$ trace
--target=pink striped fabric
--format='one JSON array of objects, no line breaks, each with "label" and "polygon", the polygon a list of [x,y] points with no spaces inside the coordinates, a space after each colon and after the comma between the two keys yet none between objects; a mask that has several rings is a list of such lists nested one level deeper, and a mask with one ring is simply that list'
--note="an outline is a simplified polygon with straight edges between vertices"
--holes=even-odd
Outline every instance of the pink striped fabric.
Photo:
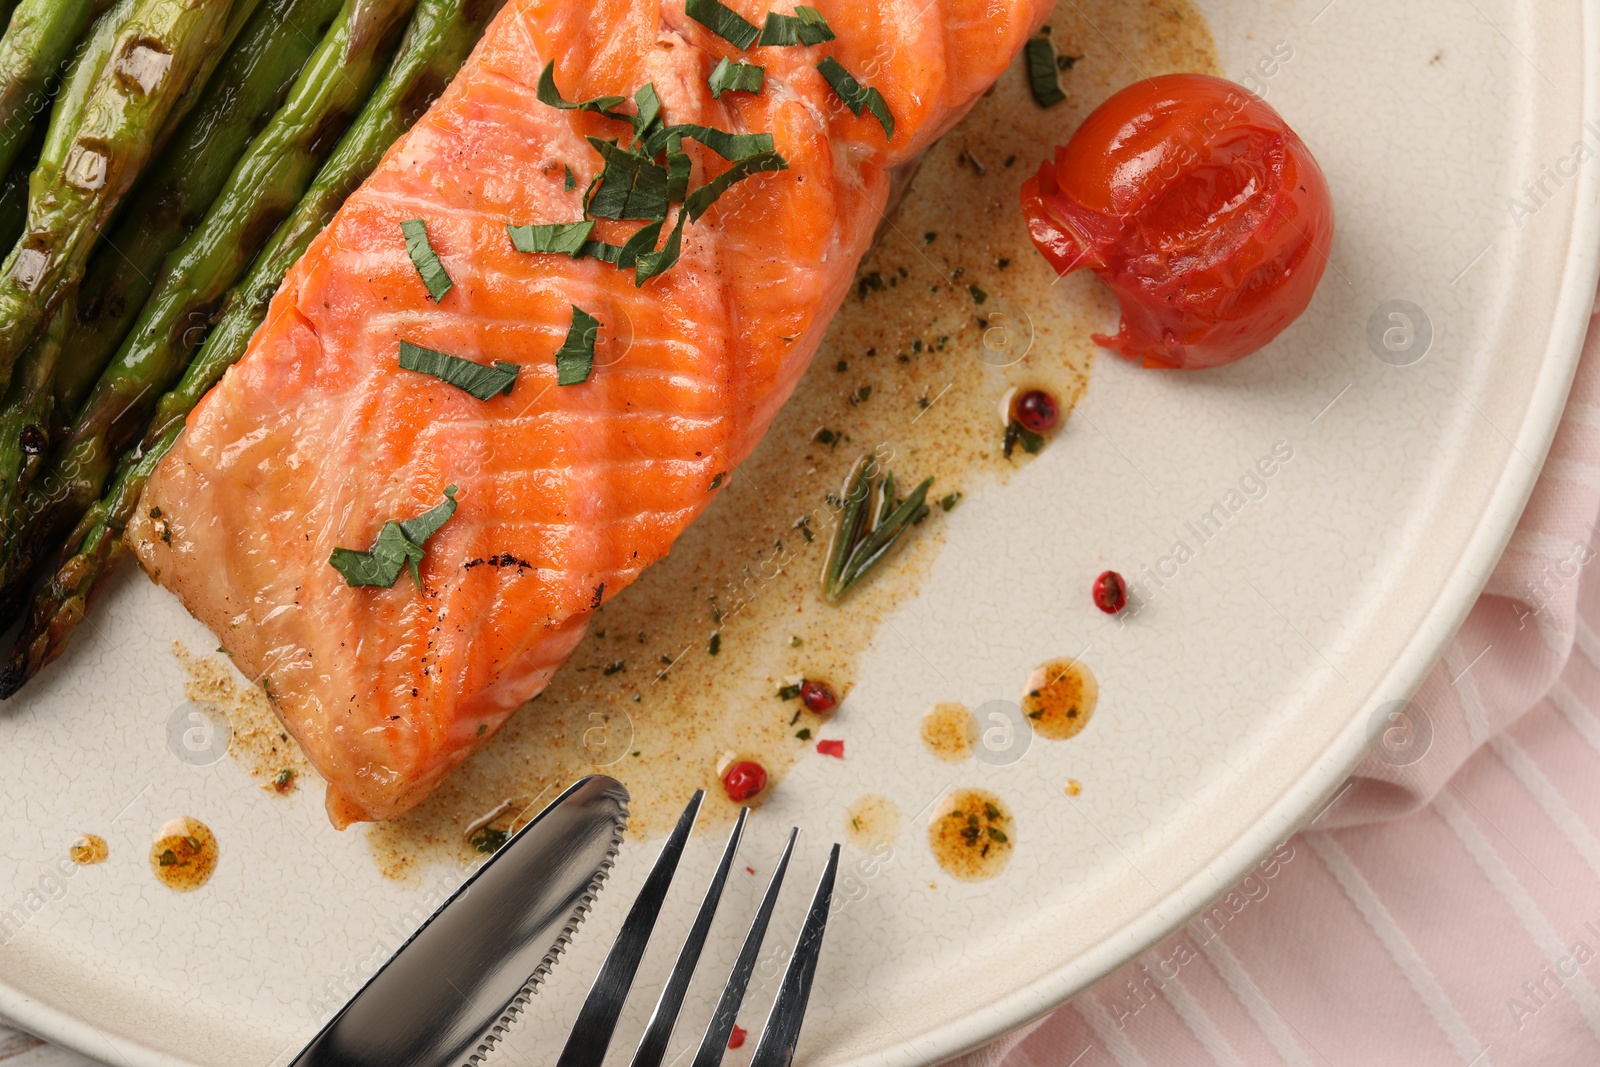
[{"label": "pink striped fabric", "polygon": [[1337,802],[1308,830],[1283,845],[1215,909],[1033,1027],[957,1061],[963,1067],[1131,1067],[1359,1065],[1363,1067],[1593,1067],[1600,1064],[1600,713],[1600,568],[1589,567],[1600,555],[1600,321],[1597,314],[1555,444],[1510,546],[1463,627],[1415,698],[1434,729],[1427,755],[1404,769],[1369,756]]}]

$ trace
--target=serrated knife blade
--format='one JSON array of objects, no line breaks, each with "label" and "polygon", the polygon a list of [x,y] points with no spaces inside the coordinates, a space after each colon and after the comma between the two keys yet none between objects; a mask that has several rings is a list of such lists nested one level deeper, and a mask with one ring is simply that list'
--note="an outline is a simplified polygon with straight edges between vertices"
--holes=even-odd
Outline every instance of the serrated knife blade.
[{"label": "serrated knife blade", "polygon": [[591,776],[568,788],[472,875],[291,1062],[291,1067],[454,1067],[481,1062],[506,1033],[583,918],[615,859],[627,817],[628,793],[620,783],[606,776]]}]

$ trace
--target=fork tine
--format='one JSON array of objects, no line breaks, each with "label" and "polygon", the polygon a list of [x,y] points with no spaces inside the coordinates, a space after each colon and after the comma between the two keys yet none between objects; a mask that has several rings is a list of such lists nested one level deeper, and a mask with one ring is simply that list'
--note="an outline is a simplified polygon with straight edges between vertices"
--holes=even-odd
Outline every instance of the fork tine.
[{"label": "fork tine", "polygon": [[778,994],[772,1006],[750,1067],[786,1067],[792,1062],[808,1002],[828,918],[841,847],[834,843],[823,874],[820,879]]},{"label": "fork tine", "polygon": [[686,807],[645,882],[597,976],[558,1061],[558,1067],[598,1067],[602,1063],[626,997],[644,953],[705,794],[699,789]]},{"label": "fork tine", "polygon": [[683,1002],[713,922],[749,813],[749,808],[741,808],[736,824],[730,834],[724,853],[676,963],[662,992],[632,1062],[632,1067],[658,1067],[663,1060]]},{"label": "fork tine", "polygon": [[786,846],[772,876],[764,896],[691,1067],[720,1067],[750,978],[756,965],[760,950],[798,834],[796,828],[791,830]]}]

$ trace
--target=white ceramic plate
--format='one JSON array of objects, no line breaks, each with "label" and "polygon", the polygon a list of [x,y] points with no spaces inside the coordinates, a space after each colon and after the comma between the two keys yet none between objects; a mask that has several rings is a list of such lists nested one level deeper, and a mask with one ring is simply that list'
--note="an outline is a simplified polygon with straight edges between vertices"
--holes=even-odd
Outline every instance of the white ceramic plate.
[{"label": "white ceramic plate", "polygon": [[[947,543],[917,597],[896,613],[862,662],[855,706],[882,710],[849,723],[850,760],[802,760],[764,811],[745,853],[753,865],[771,859],[789,819],[806,831],[778,930],[790,934],[842,802],[866,792],[894,796],[907,820],[891,853],[869,860],[850,852],[802,1050],[814,1064],[925,1064],[978,1044],[1047,1010],[1151,944],[1230,885],[1316,808],[1360,757],[1374,710],[1409,693],[1467,610],[1514,527],[1557,423],[1594,298],[1600,235],[1600,162],[1571,163],[1577,142],[1600,149],[1600,2],[1514,0],[1208,0],[1224,71],[1241,80],[1281,43],[1295,54],[1260,85],[1316,149],[1336,193],[1340,229],[1330,272],[1310,312],[1266,353],[1202,377],[1145,373],[1103,358],[1068,433],[1007,485],[977,492],[948,518]],[[283,1063],[346,984],[378,962],[459,875],[435,869],[406,884],[381,878],[360,835],[332,834],[310,792],[289,803],[265,798],[233,762],[174,769],[164,729],[183,688],[170,640],[207,650],[211,641],[164,593],[133,577],[120,583],[71,654],[1,721],[0,1012],[42,1035],[115,1064],[147,1065]],[[1011,767],[904,758],[919,713],[932,701],[1014,695],[1032,665],[1089,646],[1103,696],[1093,726],[1065,749],[1036,748]],[[916,812],[951,783],[993,787],[1012,802],[1027,838],[1001,879],[955,884],[932,862]],[[544,1016],[516,1041],[524,1062],[547,1063],[653,850],[629,848],[600,910],[540,1000]],[[224,841],[225,863],[202,893],[174,896],[149,877],[143,858],[153,823],[179,811],[204,816]],[[1100,560],[1173,574],[1135,624],[1120,628],[1095,614],[1082,587]],[[1294,454],[1189,562],[1166,561],[1176,540],[1281,441]],[[1432,323],[1431,351],[1409,367],[1375,358],[1368,320],[1392,300],[1411,300]],[[693,902],[683,893],[669,908],[618,1043],[634,1037]],[[758,889],[754,877],[734,886],[704,976],[726,962]],[[111,863],[60,870],[66,841],[95,827],[112,841]],[[689,862],[692,879],[702,877],[716,842],[700,841]],[[716,981],[698,983],[688,1019],[698,1025]],[[757,1020],[774,983],[762,981],[745,1016]],[[1062,794],[1067,775],[1085,783],[1081,797]]]}]

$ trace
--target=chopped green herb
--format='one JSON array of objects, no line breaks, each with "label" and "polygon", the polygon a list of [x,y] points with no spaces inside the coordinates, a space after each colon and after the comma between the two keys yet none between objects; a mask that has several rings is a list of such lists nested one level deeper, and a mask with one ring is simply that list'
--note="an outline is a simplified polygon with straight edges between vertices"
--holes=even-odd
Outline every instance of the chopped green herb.
[{"label": "chopped green herb", "polygon": [[1046,440],[1040,435],[1029,430],[1016,420],[1012,420],[1007,426],[1003,440],[1003,454],[1007,459],[1011,458],[1016,446],[1020,443],[1027,454],[1033,455],[1041,451]]},{"label": "chopped green herb", "polygon": [[515,363],[497,361],[492,365],[484,365],[401,340],[398,360],[400,368],[430,375],[467,392],[484,402],[498,395],[509,395],[513,389],[521,368]]},{"label": "chopped green herb", "polygon": [[726,473],[722,472],[714,476],[709,488],[712,490],[718,489],[723,483],[726,477]]},{"label": "chopped green herb", "polygon": [[959,491],[955,491],[948,494],[938,502],[942,510],[948,513],[962,500],[962,495]]},{"label": "chopped green herb", "polygon": [[812,439],[818,443],[831,446],[836,444],[840,439],[839,433],[825,427],[818,429]]},{"label": "chopped green herb", "polygon": [[876,461],[870,456],[863,456],[854,465],[843,487],[842,508],[829,550],[828,563],[823,575],[824,595],[829,601],[837,603],[885,557],[909,527],[920,521],[929,512],[925,500],[934,478],[928,477],[905,499],[898,498],[893,473],[886,473],[875,486],[871,475]]},{"label": "chopped green herb", "polygon": [[477,730],[476,736],[481,737],[487,733],[487,724],[480,724]]},{"label": "chopped green herb", "polygon": [[647,83],[636,91],[634,98],[637,112],[631,119],[635,132],[634,145],[640,144],[657,126],[660,121],[662,105],[653,83]]},{"label": "chopped green herb", "polygon": [[295,772],[291,769],[286,768],[279,773],[274,779],[272,784],[278,792],[287,792],[294,780]]},{"label": "chopped green herb", "polygon": [[158,507],[152,507],[149,512],[150,518],[155,519],[160,519],[162,516],[162,510]]},{"label": "chopped green herb", "polygon": [[687,195],[688,187],[692,172],[691,159],[682,147],[682,137],[674,131],[667,137],[664,149],[668,174],[667,195],[669,202],[681,203]]},{"label": "chopped green herb", "polygon": [[834,40],[836,36],[822,14],[814,8],[806,6],[796,6],[794,16],[787,16],[769,12],[759,39],[760,46],[775,46],[814,45]]},{"label": "chopped green herb", "polygon": [[1050,107],[1065,100],[1066,96],[1059,84],[1055,52],[1049,36],[1038,36],[1029,40],[1024,48],[1031,92],[1036,103],[1041,107]]},{"label": "chopped green herb", "polygon": [[589,199],[587,213],[592,217],[622,220],[633,219],[652,221],[665,220],[668,208],[668,171],[648,155],[624,149],[614,140],[607,141],[592,136],[587,139],[605,160],[605,166]]},{"label": "chopped green herb", "polygon": [[869,111],[881,124],[888,138],[894,138],[895,121],[881,92],[875,88],[865,87],[836,60],[832,57],[826,57],[818,64],[818,68],[840,99],[856,116],[860,116],[863,110]]},{"label": "chopped green herb", "polygon": [[987,302],[988,294],[977,285],[973,284],[968,286],[969,292],[975,303],[981,305]]},{"label": "chopped green herb", "polygon": [[718,36],[741,49],[748,49],[755,43],[760,33],[758,27],[717,0],[686,0],[686,14]]},{"label": "chopped green herb", "polygon": [[680,258],[684,226],[688,216],[687,210],[680,210],[677,221],[662,249],[641,253],[636,264],[636,287],[642,287],[645,282],[671,268]]},{"label": "chopped green herb", "polygon": [[558,386],[576,385],[587,381],[592,371],[597,337],[601,322],[577,306],[572,305],[572,323],[563,345],[554,355],[558,371]]},{"label": "chopped green herb", "polygon": [[554,59],[543,70],[537,89],[537,99],[545,105],[562,110],[575,110],[592,112],[606,117],[625,121],[629,121],[629,116],[615,113],[612,109],[626,102],[626,98],[619,96],[599,97],[584,101],[571,102],[564,99],[556,86],[554,78]]},{"label": "chopped green herb", "polygon": [[604,668],[602,672],[604,676],[609,676],[625,670],[625,661],[618,660],[613,662]]},{"label": "chopped green herb", "polygon": [[765,152],[773,152],[775,143],[771,133],[737,134],[698,124],[677,124],[658,128],[643,145],[644,153],[652,157],[665,149],[673,136],[697,141],[726,160],[734,162]]},{"label": "chopped green herb", "polygon": [[1005,833],[996,827],[991,826],[986,828],[987,832],[991,839],[998,843],[1007,843],[1008,839]]},{"label": "chopped green herb", "polygon": [[800,695],[801,686],[797,684],[781,686],[777,692],[778,699],[785,701],[795,699]]},{"label": "chopped green herb", "polygon": [[812,731],[808,728],[802,728],[801,730],[797,731],[795,735],[797,739],[804,741],[809,741],[812,736]]},{"label": "chopped green herb", "polygon": [[712,96],[719,100],[723,92],[737,92],[760,93],[764,87],[765,69],[761,66],[744,62],[735,62],[724,56],[709,77],[708,82]]},{"label": "chopped green herb", "polygon": [[720,653],[721,645],[721,637],[720,633],[713,633],[710,638],[708,644],[708,651],[709,655],[715,656]]},{"label": "chopped green herb", "polygon": [[583,247],[581,256],[574,258],[594,258],[615,265],[620,265],[622,246],[596,241],[588,241]]},{"label": "chopped green herb", "polygon": [[576,258],[583,255],[585,246],[596,224],[593,219],[576,222],[517,226],[507,226],[508,235],[518,251],[531,254],[566,254]]},{"label": "chopped green herb", "polygon": [[173,850],[169,848],[162,851],[158,859],[159,866],[164,867],[173,866],[178,864],[177,858]]},{"label": "chopped green herb", "polygon": [[455,514],[457,487],[452,484],[444,489],[445,501],[421,515],[405,522],[389,521],[382,528],[371,551],[363,552],[335,547],[329,562],[343,576],[350,587],[374,586],[391,589],[402,572],[408,565],[417,587],[421,588],[418,565],[425,557],[424,544]]},{"label": "chopped green herb", "polygon": [[400,223],[406,242],[408,254],[435,303],[440,303],[454,286],[441,262],[429,243],[426,224],[423,220],[411,220]]},{"label": "chopped green herb", "polygon": [[991,802],[985,801],[985,814],[991,820],[995,820],[1000,818],[1000,810]]},{"label": "chopped green herb", "polygon": [[565,169],[564,190],[570,192],[576,188],[576,177],[569,164]]},{"label": "chopped green herb", "polygon": [[656,220],[637,231],[622,245],[618,256],[617,265],[624,269],[636,266],[639,257],[653,250],[660,236],[663,223]]},{"label": "chopped green herb", "polygon": [[492,854],[507,843],[509,836],[505,830],[491,827],[483,827],[474,832],[468,843],[479,853]]},{"label": "chopped green herb", "polygon": [[720,196],[735,184],[757,173],[782,171],[788,169],[787,161],[776,152],[763,152],[736,160],[724,173],[688,195],[684,202],[684,210],[692,221],[698,221]]}]

